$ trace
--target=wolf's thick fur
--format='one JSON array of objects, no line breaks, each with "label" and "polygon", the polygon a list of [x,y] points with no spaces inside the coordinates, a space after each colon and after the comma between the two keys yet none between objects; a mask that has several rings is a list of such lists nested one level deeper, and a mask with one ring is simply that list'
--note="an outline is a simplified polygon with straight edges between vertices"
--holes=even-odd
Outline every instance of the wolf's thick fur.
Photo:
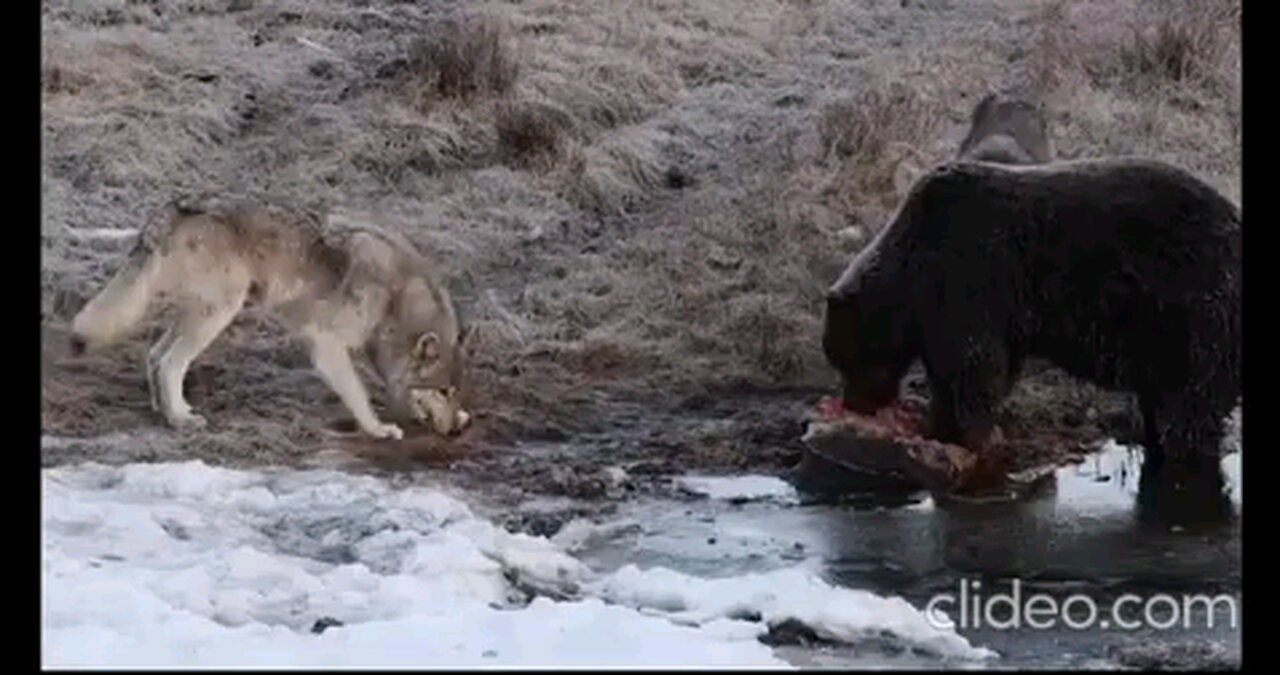
[{"label": "wolf's thick fur", "polygon": [[471,416],[460,406],[466,367],[466,340],[448,292],[433,280],[428,264],[405,238],[373,226],[351,223],[328,225],[316,214],[260,205],[193,209],[170,205],[163,217],[145,228],[123,267],[72,321],[73,340],[78,349],[104,347],[122,338],[143,318],[155,299],[163,299],[178,307],[178,320],[148,352],[147,372],[153,404],[173,426],[204,426],[183,397],[182,383],[190,364],[230,323],[248,301],[268,306],[309,344],[314,367],[340,397],[364,432],[379,438],[401,438],[401,427],[378,420],[348,350],[364,347],[386,387],[392,414],[400,422],[428,419],[440,434],[456,433],[468,424]]},{"label": "wolf's thick fur", "polygon": [[1046,116],[1041,108],[1025,100],[998,93],[990,93],[978,103],[971,116],[969,132],[959,146],[958,159],[1017,165],[1043,164],[1052,161],[1054,154]]},{"label": "wolf's thick fur", "polygon": [[844,375],[846,402],[857,410],[873,410],[892,401],[905,369],[918,357],[924,360],[931,392],[931,432],[941,440],[980,446],[992,431],[996,411],[1028,357],[1041,356],[1078,378],[1137,395],[1145,421],[1146,449],[1157,463],[1167,457],[1185,467],[1209,469],[1218,456],[1226,418],[1241,396],[1241,213],[1237,206],[1191,174],[1159,161],[1112,159],[1013,167],[983,162],[953,162],[934,169],[915,184],[893,221],[854,260],[829,292],[823,345],[829,360]]}]

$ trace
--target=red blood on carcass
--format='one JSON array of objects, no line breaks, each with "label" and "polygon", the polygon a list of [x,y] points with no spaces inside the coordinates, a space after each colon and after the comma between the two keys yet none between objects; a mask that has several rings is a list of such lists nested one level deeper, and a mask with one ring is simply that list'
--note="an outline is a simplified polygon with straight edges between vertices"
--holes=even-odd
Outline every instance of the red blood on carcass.
[{"label": "red blood on carcass", "polygon": [[826,419],[839,417],[843,415],[847,412],[844,406],[842,398],[834,396],[821,398],[816,407],[819,417]]},{"label": "red blood on carcass", "polygon": [[876,422],[887,429],[894,437],[903,438],[919,438],[923,436],[925,424],[924,420],[925,414],[924,410],[908,401],[899,401],[894,404],[881,409],[876,414],[874,418]]},{"label": "red blood on carcass", "polygon": [[1003,436],[998,428],[981,448],[967,448],[926,438],[926,404],[918,399],[901,399],[867,416],[845,408],[840,397],[828,397],[818,402],[817,409],[819,426],[813,429],[807,441],[813,448],[815,443],[822,447],[822,453],[848,466],[885,469],[890,468],[931,489],[954,490],[989,481],[991,476],[1003,475]]},{"label": "red blood on carcass", "polygon": [[869,415],[862,414],[845,407],[840,397],[825,397],[816,404],[817,415],[820,420],[831,421],[843,420],[853,424],[874,436],[883,438],[900,437],[919,437],[923,435],[925,410],[920,402],[908,399],[900,400]]}]

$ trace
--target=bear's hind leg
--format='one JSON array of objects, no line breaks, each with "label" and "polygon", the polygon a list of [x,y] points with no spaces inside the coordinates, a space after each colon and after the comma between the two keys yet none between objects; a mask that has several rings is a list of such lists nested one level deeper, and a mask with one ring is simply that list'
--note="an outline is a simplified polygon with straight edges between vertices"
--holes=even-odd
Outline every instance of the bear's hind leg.
[{"label": "bear's hind leg", "polygon": [[1164,522],[1184,522],[1198,520],[1215,520],[1231,512],[1224,476],[1219,463],[1221,442],[1224,429],[1213,409],[1203,397],[1175,395],[1154,402],[1150,396],[1142,399],[1146,436],[1145,458],[1140,481],[1139,504],[1143,517]]},{"label": "bear's hind leg", "polygon": [[1164,456],[1157,412],[1158,405],[1153,396],[1139,396],[1139,403],[1143,419],[1143,438],[1144,462],[1150,466],[1158,466]]},{"label": "bear's hind leg", "polygon": [[1194,392],[1163,397],[1157,401],[1144,399],[1142,404],[1146,427],[1146,442],[1162,452],[1167,460],[1196,466],[1215,463],[1220,456],[1226,414],[1219,411],[1207,397]]}]

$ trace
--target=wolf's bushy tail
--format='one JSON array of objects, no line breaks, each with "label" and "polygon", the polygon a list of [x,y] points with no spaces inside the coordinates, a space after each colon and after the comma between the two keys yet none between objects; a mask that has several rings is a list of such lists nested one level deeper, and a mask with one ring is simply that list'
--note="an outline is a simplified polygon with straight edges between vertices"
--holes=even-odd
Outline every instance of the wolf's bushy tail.
[{"label": "wolf's bushy tail", "polygon": [[107,346],[125,336],[144,316],[156,289],[162,266],[162,256],[148,247],[139,245],[129,256],[125,264],[111,279],[107,284],[73,319],[72,328],[73,336],[79,343],[79,349]]}]

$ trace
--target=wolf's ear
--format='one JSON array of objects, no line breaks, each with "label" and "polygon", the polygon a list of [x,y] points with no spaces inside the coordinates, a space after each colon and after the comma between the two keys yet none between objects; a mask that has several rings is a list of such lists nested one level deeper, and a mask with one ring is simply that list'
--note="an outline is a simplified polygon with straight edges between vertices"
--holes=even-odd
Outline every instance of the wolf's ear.
[{"label": "wolf's ear", "polygon": [[414,360],[424,363],[432,363],[439,359],[439,337],[433,332],[426,332],[419,337],[414,346],[412,353]]}]

